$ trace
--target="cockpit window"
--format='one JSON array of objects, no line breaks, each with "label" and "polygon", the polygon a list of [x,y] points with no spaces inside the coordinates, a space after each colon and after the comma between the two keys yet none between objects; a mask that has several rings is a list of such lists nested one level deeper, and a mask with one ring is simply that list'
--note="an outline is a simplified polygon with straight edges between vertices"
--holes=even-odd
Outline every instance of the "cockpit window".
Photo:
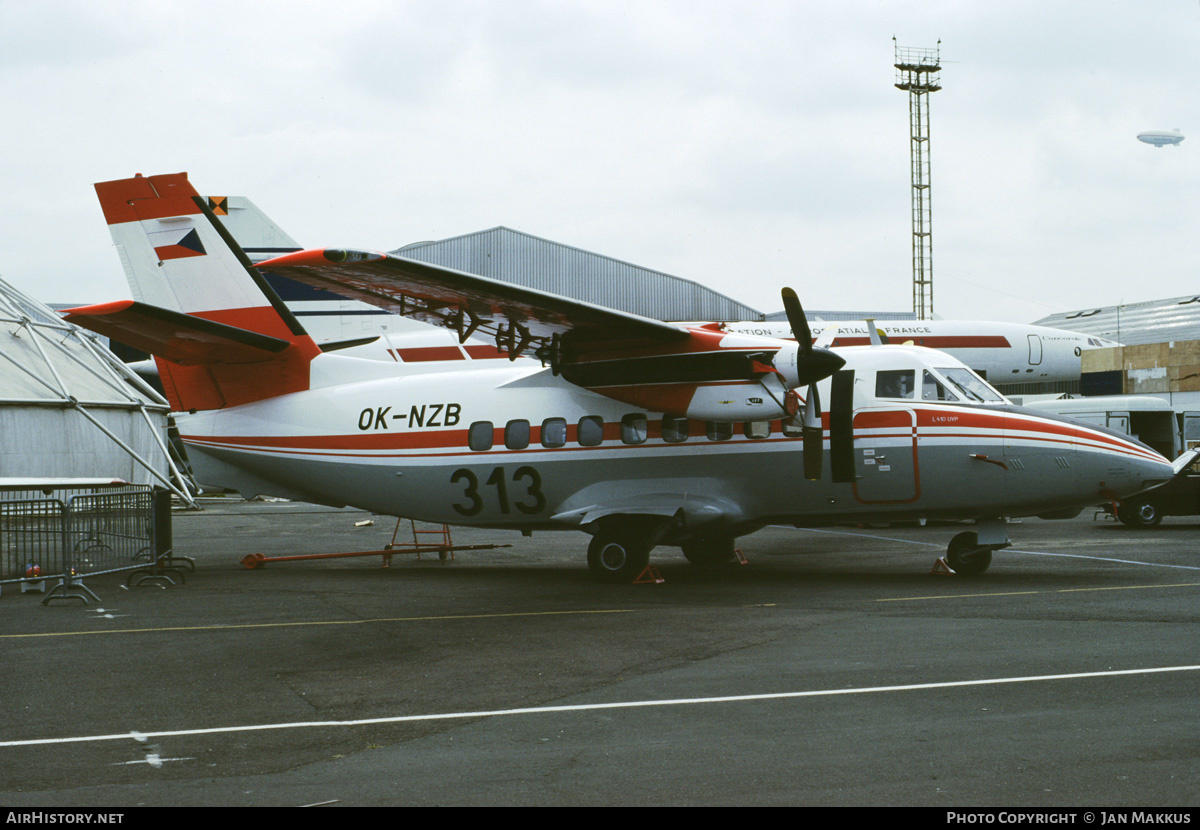
[{"label": "cockpit window", "polygon": [[928,370],[924,370],[923,374],[922,391],[922,400],[945,401],[955,401],[959,399],[951,392]]},{"label": "cockpit window", "polygon": [[913,399],[915,395],[915,370],[888,370],[876,372],[876,387],[875,394],[877,398],[906,399]]},{"label": "cockpit window", "polygon": [[959,368],[939,368],[938,370],[954,388],[958,392],[968,401],[1004,403],[1004,399],[992,388],[967,369]]}]

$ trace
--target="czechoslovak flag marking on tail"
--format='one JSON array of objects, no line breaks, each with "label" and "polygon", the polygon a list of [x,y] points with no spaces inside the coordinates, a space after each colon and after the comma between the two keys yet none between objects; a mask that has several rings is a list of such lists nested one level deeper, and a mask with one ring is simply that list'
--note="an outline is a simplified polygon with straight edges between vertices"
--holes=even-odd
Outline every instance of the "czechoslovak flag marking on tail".
[{"label": "czechoslovak flag marking on tail", "polygon": [[155,251],[160,261],[164,261],[189,257],[203,256],[207,253],[195,228],[189,227],[152,232],[148,234]]}]

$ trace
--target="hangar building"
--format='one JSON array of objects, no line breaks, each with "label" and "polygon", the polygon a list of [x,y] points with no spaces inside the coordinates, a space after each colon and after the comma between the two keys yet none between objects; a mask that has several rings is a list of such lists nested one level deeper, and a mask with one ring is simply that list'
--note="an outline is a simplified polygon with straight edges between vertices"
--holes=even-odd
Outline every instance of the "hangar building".
[{"label": "hangar building", "polygon": [[765,317],[761,312],[692,281],[504,227],[498,227],[437,241],[415,243],[390,252],[398,255],[540,290],[564,295],[587,302],[666,321],[760,321]]},{"label": "hangar building", "polygon": [[1035,321],[1033,325],[1038,325],[1064,329],[1106,338],[1131,346],[1145,344],[1200,340],[1200,295],[1196,295],[1057,313]]}]

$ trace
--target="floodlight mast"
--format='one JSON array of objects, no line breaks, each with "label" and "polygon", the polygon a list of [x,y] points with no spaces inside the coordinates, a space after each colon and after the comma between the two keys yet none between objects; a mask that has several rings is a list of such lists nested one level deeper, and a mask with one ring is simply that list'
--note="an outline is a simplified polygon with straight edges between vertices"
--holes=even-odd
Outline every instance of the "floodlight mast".
[{"label": "floodlight mast", "polygon": [[893,37],[895,53],[896,87],[909,93],[912,238],[913,274],[913,310],[919,320],[933,318],[933,282],[929,96],[940,89],[940,38],[936,49],[901,48]]}]

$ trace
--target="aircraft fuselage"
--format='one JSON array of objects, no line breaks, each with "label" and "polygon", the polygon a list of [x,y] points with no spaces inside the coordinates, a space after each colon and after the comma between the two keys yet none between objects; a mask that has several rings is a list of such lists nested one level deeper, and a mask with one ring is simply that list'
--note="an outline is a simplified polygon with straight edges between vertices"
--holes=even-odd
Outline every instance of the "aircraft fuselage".
[{"label": "aircraft fuselage", "polygon": [[[530,361],[445,372],[385,377],[312,389],[223,410],[179,416],[179,426],[200,481],[239,489],[243,495],[273,494],[437,522],[515,528],[586,527],[607,515],[674,513],[682,503],[686,519],[668,542],[702,531],[741,535],[769,523],[807,524],[909,518],[974,518],[1052,514],[1136,492],[1170,475],[1165,459],[1125,436],[1010,406],[875,395],[878,371],[896,372],[906,352],[915,372],[955,362],[928,349],[841,349],[857,372],[852,418],[854,481],[834,483],[828,462],[819,481],[804,480],[801,437],[780,421],[717,424],[666,418],[576,387]],[[388,365],[325,354],[313,364],[343,379],[355,364]],[[824,453],[831,453],[830,415],[825,415]],[[830,400],[827,380],[820,397]]]}]

